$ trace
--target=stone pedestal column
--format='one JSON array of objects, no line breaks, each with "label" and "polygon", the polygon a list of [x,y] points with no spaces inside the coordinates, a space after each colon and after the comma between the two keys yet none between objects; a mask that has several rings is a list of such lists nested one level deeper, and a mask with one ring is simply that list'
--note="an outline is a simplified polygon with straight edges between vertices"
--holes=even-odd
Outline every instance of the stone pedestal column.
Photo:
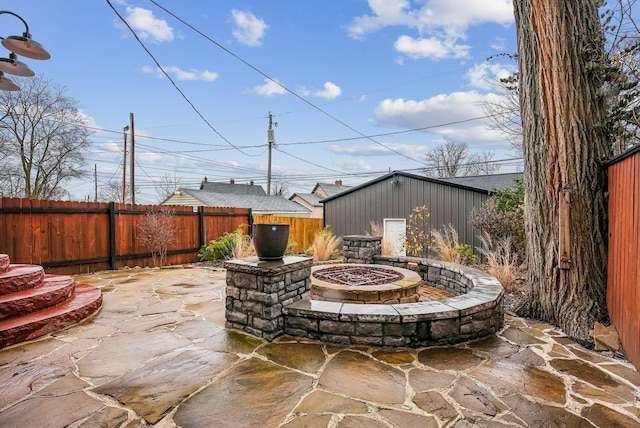
[{"label": "stone pedestal column", "polygon": [[261,261],[256,257],[226,261],[223,266],[227,269],[226,280],[226,327],[241,330],[269,341],[284,333],[284,320],[283,307],[303,298],[308,298],[311,285],[311,267],[313,263],[311,258],[286,256],[280,261]]},{"label": "stone pedestal column", "polygon": [[342,252],[345,263],[351,263],[370,264],[374,263],[374,257],[381,255],[382,244],[381,246],[382,237],[378,236],[353,235],[343,237],[343,247]]}]

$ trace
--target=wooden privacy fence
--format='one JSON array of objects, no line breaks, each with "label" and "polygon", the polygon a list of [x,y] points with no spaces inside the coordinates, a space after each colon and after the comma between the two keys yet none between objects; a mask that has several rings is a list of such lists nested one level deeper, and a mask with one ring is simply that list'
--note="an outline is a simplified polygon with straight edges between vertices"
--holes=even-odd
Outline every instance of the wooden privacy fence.
[{"label": "wooden privacy fence", "polygon": [[7,253],[13,263],[26,263],[43,265],[49,273],[71,274],[121,268],[127,266],[151,266],[152,262],[150,249],[146,248],[140,238],[140,225],[148,212],[170,209],[175,213],[174,222],[178,240],[168,248],[165,264],[180,264],[198,261],[197,253],[203,245],[242,225],[248,234],[251,221],[251,210],[244,208],[187,207],[182,206],[137,205],[109,203],[75,202],[0,198],[0,253]]},{"label": "wooden privacy fence", "polygon": [[[285,217],[281,216],[261,215],[253,215],[253,223],[282,223],[290,225],[289,245],[292,246],[291,251],[297,253],[301,253],[310,247],[313,242],[315,233],[323,228],[323,219],[319,218]],[[291,245],[295,242],[295,246]]]},{"label": "wooden privacy fence", "polygon": [[626,355],[636,368],[640,368],[640,289],[640,224],[640,145],[610,162],[608,172],[609,208],[608,281],[607,298],[609,315],[617,330]]}]

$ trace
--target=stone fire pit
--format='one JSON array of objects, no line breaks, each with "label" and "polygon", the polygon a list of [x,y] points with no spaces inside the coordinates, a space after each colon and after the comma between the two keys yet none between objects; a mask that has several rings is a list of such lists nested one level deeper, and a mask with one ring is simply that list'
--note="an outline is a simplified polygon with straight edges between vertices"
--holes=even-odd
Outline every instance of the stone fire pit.
[{"label": "stone fire pit", "polygon": [[370,264],[349,264],[337,266],[316,266],[312,268],[311,283],[311,298],[317,300],[346,303],[367,304],[393,304],[418,302],[420,297],[417,289],[422,283],[422,278],[417,273],[410,270],[396,267]]}]

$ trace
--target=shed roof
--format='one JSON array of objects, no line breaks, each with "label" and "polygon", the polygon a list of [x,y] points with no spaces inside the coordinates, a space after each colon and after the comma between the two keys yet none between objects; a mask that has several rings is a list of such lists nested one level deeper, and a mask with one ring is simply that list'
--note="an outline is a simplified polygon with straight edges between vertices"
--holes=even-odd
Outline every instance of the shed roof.
[{"label": "shed roof", "polygon": [[424,176],[408,173],[401,171],[394,171],[385,175],[369,181],[360,185],[352,187],[332,196],[326,198],[321,201],[323,203],[333,200],[372,185],[392,178],[395,176],[400,176],[412,179],[425,181],[435,183],[485,194],[490,194],[489,190],[483,188],[473,187],[460,183],[448,182],[440,179],[436,179]]}]

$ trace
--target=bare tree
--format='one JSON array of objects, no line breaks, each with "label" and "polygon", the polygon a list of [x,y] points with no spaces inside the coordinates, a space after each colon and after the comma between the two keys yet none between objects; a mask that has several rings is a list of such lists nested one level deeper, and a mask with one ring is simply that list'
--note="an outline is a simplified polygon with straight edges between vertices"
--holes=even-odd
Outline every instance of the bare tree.
[{"label": "bare tree", "polygon": [[493,124],[491,128],[501,131],[506,137],[511,147],[521,156],[522,154],[522,126],[520,114],[520,110],[518,88],[518,73],[513,75],[493,82],[498,98],[488,101],[483,104],[483,110]]},{"label": "bare tree", "polygon": [[271,195],[283,197],[287,197],[288,195],[288,187],[287,183],[280,181],[277,182],[273,184],[271,191]]},{"label": "bare tree", "polygon": [[169,197],[175,193],[175,191],[182,187],[183,182],[181,177],[177,177],[174,173],[173,177],[166,172],[160,179],[154,182],[154,186],[156,194],[157,194],[159,203],[163,202]]},{"label": "bare tree", "polygon": [[84,154],[90,143],[86,119],[80,111],[77,101],[65,95],[65,88],[59,86],[41,76],[20,80],[21,91],[0,93],[0,167],[0,188],[10,196],[47,199],[68,197],[68,193],[63,187],[64,182],[84,176]]},{"label": "bare tree", "polygon": [[434,149],[426,154],[426,163],[427,167],[423,169],[426,176],[440,178],[488,174],[498,172],[499,166],[491,163],[493,156],[493,152],[471,153],[468,150],[468,143],[458,142],[448,140],[444,143],[435,147]]},{"label": "bare tree", "polygon": [[158,266],[162,267],[166,258],[168,249],[170,246],[177,242],[178,236],[178,230],[175,219],[175,211],[164,208],[158,211],[149,211],[144,217],[138,228],[138,239],[141,240],[144,246],[151,251],[154,267]]},{"label": "bare tree", "polygon": [[[99,196],[101,201],[115,202],[122,203],[123,191],[122,181],[116,180],[111,180],[100,188]],[[130,203],[131,197],[129,193],[126,193],[124,203]]]},{"label": "bare tree", "polygon": [[[609,129],[613,155],[620,154],[640,141],[640,91],[638,87],[640,80],[640,30],[632,15],[632,10],[637,0],[614,0],[605,5],[603,1],[596,0],[599,8],[607,8],[600,16],[605,39],[605,51],[597,66],[590,70],[598,74],[603,83],[600,89],[607,107],[607,116],[601,125]],[[512,75],[496,82],[496,94],[501,95],[496,101],[488,102],[483,105],[483,109],[493,124],[493,128],[503,131],[513,148],[522,154],[522,126],[520,114],[518,81],[520,73],[516,72]],[[507,57],[517,61],[519,55],[501,54],[500,57]]]},{"label": "bare tree", "polygon": [[519,53],[519,88],[523,130],[525,204],[525,227],[527,239],[527,278],[530,289],[517,313],[558,325],[569,337],[590,341],[589,332],[595,321],[604,322],[608,319],[606,301],[607,273],[606,166],[602,161],[611,155],[610,135],[606,125],[607,112],[600,68],[605,61],[603,32],[599,20],[597,0],[559,2],[544,0],[514,0]]}]

